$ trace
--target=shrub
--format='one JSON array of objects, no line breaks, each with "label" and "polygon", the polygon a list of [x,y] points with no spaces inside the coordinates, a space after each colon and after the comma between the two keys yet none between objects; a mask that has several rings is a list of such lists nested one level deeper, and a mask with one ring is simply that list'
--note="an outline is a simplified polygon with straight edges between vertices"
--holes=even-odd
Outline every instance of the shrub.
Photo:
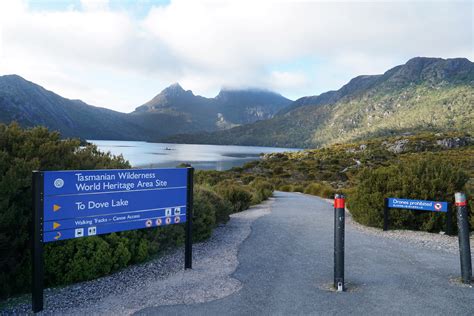
[{"label": "shrub", "polygon": [[[89,145],[81,148],[79,140],[62,140],[59,134],[40,127],[26,130],[21,129],[16,123],[9,125],[0,125],[0,285],[0,297],[4,297],[27,290],[30,284],[30,266],[29,227],[31,223],[32,200],[31,195],[31,178],[32,170],[51,170],[109,168],[130,168],[129,164],[121,157],[116,157],[98,151],[96,146]],[[88,249],[95,249],[106,259],[110,258],[118,249],[109,246],[107,242],[100,238],[94,238],[85,242],[70,241],[53,245],[46,245],[45,249],[46,271],[46,285],[58,284],[69,279],[77,280],[110,272],[113,267],[105,264],[103,259]],[[55,272],[62,272],[60,265],[68,266],[70,270],[68,275],[64,279]],[[86,260],[87,264],[80,266],[79,260]],[[78,253],[82,253],[83,257],[79,258]]]},{"label": "shrub", "polygon": [[279,187],[280,192],[281,191],[288,192],[293,192],[293,185],[289,184],[286,184]]},{"label": "shrub", "polygon": [[256,179],[251,182],[250,183],[250,187],[253,188],[253,197],[252,204],[257,204],[269,198],[273,193],[274,188],[272,184],[262,179]]},{"label": "shrub", "polygon": [[210,201],[204,193],[203,195],[203,191],[198,189],[195,193],[194,197],[193,212],[193,241],[201,241],[206,239],[211,236],[212,230],[216,223],[216,214],[215,209]]},{"label": "shrub", "polygon": [[[436,158],[432,154],[416,161],[403,161],[387,167],[383,167],[373,170],[365,169],[359,176],[357,185],[349,196],[348,205],[355,220],[363,224],[376,227],[383,227],[383,205],[385,197],[446,201],[452,202],[455,191],[462,190],[469,177],[458,168],[448,161]],[[420,230],[435,232],[442,230],[445,222],[445,214],[430,212],[392,209],[390,213],[391,227],[398,228]]]},{"label": "shrub", "polygon": [[335,193],[335,190],[330,186],[324,183],[311,183],[305,187],[304,193],[322,197],[329,198],[333,198]]},{"label": "shrub", "polygon": [[229,202],[232,206],[232,212],[240,212],[248,208],[251,204],[253,196],[251,192],[247,189],[241,185],[235,184],[227,181],[223,182],[216,186],[216,192]]},{"label": "shrub", "polygon": [[203,186],[197,186],[194,193],[204,200],[209,201],[210,205],[215,209],[215,223],[217,224],[221,223],[225,223],[229,220],[229,216],[232,212],[232,206],[229,201],[223,198],[210,188],[207,188]]},{"label": "shrub", "polygon": [[292,189],[292,192],[298,192],[303,193],[304,191],[304,187],[301,185],[294,185]]}]

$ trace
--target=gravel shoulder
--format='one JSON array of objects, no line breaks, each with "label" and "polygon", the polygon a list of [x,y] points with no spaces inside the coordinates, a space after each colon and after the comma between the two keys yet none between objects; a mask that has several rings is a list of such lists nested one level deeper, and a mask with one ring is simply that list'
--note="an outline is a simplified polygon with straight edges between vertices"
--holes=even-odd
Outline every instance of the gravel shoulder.
[{"label": "gravel shoulder", "polygon": [[[427,249],[437,250],[452,254],[459,254],[459,244],[457,235],[451,236],[443,234],[439,234],[420,231],[402,230],[392,230],[384,231],[381,229],[372,227],[368,227],[358,223],[353,219],[349,209],[346,208],[346,224],[361,232],[373,235],[377,237],[395,239],[414,245],[421,246]],[[471,251],[474,255],[474,235],[471,233],[470,241]],[[330,199],[323,199],[332,205],[334,200]]]},{"label": "gravel shoulder", "polygon": [[[45,315],[130,315],[207,315],[302,314],[380,314],[395,315],[404,314],[461,315],[472,314],[474,295],[473,288],[459,284],[459,254],[456,236],[399,230],[384,232],[379,229],[362,226],[354,221],[348,211],[346,221],[346,278],[348,292],[336,293],[331,289],[333,250],[333,211],[329,200],[298,193],[275,192],[275,198],[241,213],[232,214],[230,222],[217,228],[210,239],[193,247],[193,270],[184,270],[183,249],[178,249],[145,264],[130,267],[110,276],[58,289],[45,290]],[[30,311],[29,303],[22,303],[2,313],[24,314]],[[474,243],[471,237],[471,248]]]},{"label": "gravel shoulder", "polygon": [[[61,288],[45,289],[45,310],[38,315],[108,315],[115,314],[124,315],[131,314],[138,310],[151,306],[200,303],[225,297],[241,289],[242,283],[231,276],[239,264],[237,257],[239,246],[251,234],[251,225],[257,219],[269,213],[274,199],[270,197],[268,201],[242,212],[231,215],[229,222],[216,228],[209,240],[193,245],[193,270],[184,270],[184,248],[177,249],[161,257],[140,265],[132,266],[112,275],[86,282]],[[31,313],[31,307],[29,303],[19,303],[15,307],[4,310],[0,310],[0,314],[22,314]]]}]

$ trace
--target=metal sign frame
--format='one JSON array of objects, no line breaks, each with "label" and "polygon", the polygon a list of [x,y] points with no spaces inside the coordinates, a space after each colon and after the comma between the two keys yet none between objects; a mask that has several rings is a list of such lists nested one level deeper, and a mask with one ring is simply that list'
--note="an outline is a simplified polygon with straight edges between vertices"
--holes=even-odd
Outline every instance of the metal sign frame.
[{"label": "metal sign frame", "polygon": [[[43,248],[45,232],[44,231],[44,204],[45,200],[44,183],[45,175],[43,171],[33,171],[32,178],[33,217],[31,230],[32,276],[32,309],[34,313],[42,311],[44,306],[44,248]],[[187,167],[186,192],[186,211],[185,234],[185,269],[192,269],[192,237],[193,197],[194,167]],[[129,170],[136,171],[136,169],[122,169],[125,171]],[[102,171],[111,171],[104,168]]]}]

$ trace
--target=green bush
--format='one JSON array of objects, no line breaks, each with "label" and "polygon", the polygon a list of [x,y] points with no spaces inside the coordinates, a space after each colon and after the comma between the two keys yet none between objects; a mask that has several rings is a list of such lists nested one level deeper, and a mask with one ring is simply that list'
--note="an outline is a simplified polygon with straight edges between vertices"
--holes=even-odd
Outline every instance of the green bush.
[{"label": "green bush", "polygon": [[273,185],[269,182],[260,178],[254,180],[249,184],[252,189],[253,187],[253,197],[252,204],[258,204],[272,196],[274,189]]},{"label": "green bush", "polygon": [[215,209],[210,201],[205,194],[202,194],[202,190],[197,189],[194,195],[193,214],[193,241],[201,241],[206,239],[210,237],[212,233],[212,229],[216,223],[216,213]]},{"label": "green bush", "polygon": [[[419,160],[408,160],[386,167],[381,167],[374,170],[366,169],[359,176],[359,180],[349,197],[348,205],[355,220],[363,224],[376,227],[383,227],[383,205],[385,197],[397,197],[401,198],[444,201],[453,202],[454,192],[462,190],[469,177],[457,167],[448,161],[437,158],[432,154]],[[436,232],[443,230],[446,215],[433,212],[429,212],[391,209],[390,213],[391,227]]]},{"label": "green bush", "polygon": [[286,185],[281,185],[279,188],[280,191],[289,192],[293,192],[293,185],[289,184],[284,184]]},{"label": "green bush", "polygon": [[231,182],[225,181],[216,186],[216,192],[229,202],[231,204],[233,213],[242,211],[250,207],[253,197],[252,193],[247,189],[241,185],[236,184]]},{"label": "green bush", "polygon": [[[99,152],[95,146],[80,147],[80,140],[62,140],[59,134],[40,127],[27,130],[23,130],[16,124],[0,125],[0,285],[0,297],[5,297],[28,290],[30,285],[31,258],[29,243],[29,229],[32,215],[31,180],[32,170],[52,170],[108,168],[130,168],[129,164],[121,157],[114,157],[109,154]],[[46,276],[46,285],[62,283],[65,279],[54,275],[56,270],[60,272],[62,264],[69,267],[68,279],[75,279],[88,278],[110,272],[113,267],[108,264],[104,264],[104,259],[108,260],[118,250],[99,237],[85,242],[72,241],[45,246]],[[85,265],[81,265],[82,260],[88,261]],[[84,256],[79,259],[78,253]]]},{"label": "green bush", "polygon": [[[31,280],[31,261],[29,233],[32,205],[31,178],[32,170],[74,170],[97,169],[117,169],[130,168],[129,164],[120,156],[116,157],[99,151],[96,146],[84,144],[75,139],[61,139],[59,134],[40,127],[25,130],[20,128],[17,124],[5,125],[0,124],[0,298],[8,297],[15,294],[29,291]],[[53,286],[88,280],[105,275],[129,265],[145,261],[163,249],[180,245],[184,242],[184,225],[171,225],[163,227],[131,231],[78,239],[74,239],[45,244],[45,286]],[[243,180],[254,184],[245,186],[228,174],[235,175],[235,171],[228,173],[212,171],[196,171],[195,184],[193,223],[194,241],[200,241],[209,237],[217,223],[224,223],[228,221],[230,212],[239,212],[249,207],[252,201],[264,199],[270,194],[270,186],[263,181],[254,181],[254,176],[248,176]]]},{"label": "green bush", "polygon": [[229,216],[232,212],[232,206],[229,201],[228,201],[219,195],[213,190],[209,187],[201,186],[197,186],[195,189],[195,194],[199,195],[200,198],[209,202],[215,210],[215,223],[217,224],[221,223],[225,223],[229,220]]},{"label": "green bush", "polygon": [[292,192],[298,192],[302,193],[304,192],[304,188],[303,185],[293,185],[292,190]]},{"label": "green bush", "polygon": [[324,183],[311,183],[305,187],[304,193],[322,197],[329,198],[333,198],[335,193],[335,190],[330,186]]}]

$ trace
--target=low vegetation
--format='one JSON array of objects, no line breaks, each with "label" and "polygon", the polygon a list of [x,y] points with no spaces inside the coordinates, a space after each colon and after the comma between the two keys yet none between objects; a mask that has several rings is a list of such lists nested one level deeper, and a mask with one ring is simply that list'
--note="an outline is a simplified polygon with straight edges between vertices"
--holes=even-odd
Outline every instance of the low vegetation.
[{"label": "low vegetation", "polygon": [[[382,228],[383,201],[385,197],[410,198],[454,202],[454,192],[463,191],[472,197],[474,190],[474,140],[470,135],[460,133],[425,133],[416,135],[374,139],[350,144],[337,144],[326,148],[296,152],[266,154],[262,160],[248,163],[241,168],[236,168],[232,171],[237,178],[257,177],[275,185],[278,190],[292,192],[301,192],[331,199],[336,192],[343,193],[347,196],[348,205],[355,219],[362,224]],[[445,214],[418,211],[392,210],[392,228],[421,230],[435,232],[444,231]],[[472,211],[472,202],[469,202],[471,213],[471,227],[474,227],[474,217]]]},{"label": "low vegetation", "polygon": [[[75,139],[61,139],[58,133],[49,131],[45,128],[22,129],[16,124],[0,126],[0,299],[29,291],[31,283],[30,227],[32,218],[31,177],[32,170],[62,170],[115,169],[130,168],[129,163],[120,156],[114,156],[98,151],[94,145],[84,144]],[[184,229],[182,224],[163,227],[138,230],[62,241],[45,244],[45,286],[54,286],[88,280],[103,276],[132,264],[143,262],[171,247],[175,247],[184,243]],[[197,171],[194,193],[193,234],[194,241],[202,241],[211,236],[213,228],[228,221],[231,213],[241,211],[268,198],[272,194],[273,186],[263,180],[254,178],[234,179],[233,174],[227,175],[217,172]]]},{"label": "low vegetation", "polygon": [[[229,215],[243,210],[268,198],[275,189],[292,192],[300,192],[330,198],[337,192],[346,194],[354,219],[363,224],[380,228],[382,224],[383,198],[388,196],[453,202],[453,192],[464,191],[471,197],[474,192],[474,140],[469,135],[457,133],[441,134],[426,133],[418,135],[376,139],[350,144],[337,144],[327,148],[296,152],[267,154],[262,159],[225,172],[209,171],[196,171],[194,198],[194,241],[202,241],[211,236],[213,228],[229,220]],[[72,139],[61,139],[59,134],[40,127],[25,130],[14,124],[0,126],[0,285],[0,297],[4,298],[29,291],[31,270],[29,239],[29,228],[31,224],[31,170],[48,170],[130,168],[130,164],[121,157],[99,152],[95,146]],[[46,286],[55,286],[97,278],[136,263],[144,262],[170,248],[184,243],[184,230],[182,225],[168,226],[68,240],[45,245],[45,268]],[[399,210],[392,211],[392,227],[436,232],[443,230],[444,214]],[[474,217],[471,212],[471,227],[474,227]]]}]

